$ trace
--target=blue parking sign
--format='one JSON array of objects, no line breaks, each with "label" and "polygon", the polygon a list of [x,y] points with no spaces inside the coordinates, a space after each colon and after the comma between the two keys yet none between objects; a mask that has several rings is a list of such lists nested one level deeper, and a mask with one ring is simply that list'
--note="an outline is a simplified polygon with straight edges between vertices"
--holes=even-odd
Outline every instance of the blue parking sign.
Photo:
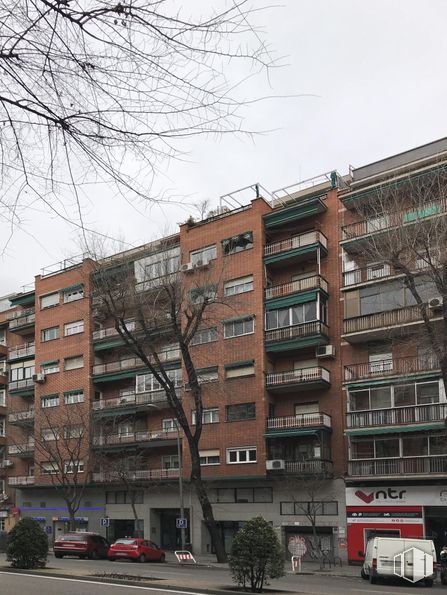
[{"label": "blue parking sign", "polygon": [[176,528],[179,529],[186,529],[187,527],[187,519],[185,518],[176,518]]},{"label": "blue parking sign", "polygon": [[100,526],[102,527],[106,527],[106,528],[110,526],[110,519],[108,517],[104,517],[100,519]]}]

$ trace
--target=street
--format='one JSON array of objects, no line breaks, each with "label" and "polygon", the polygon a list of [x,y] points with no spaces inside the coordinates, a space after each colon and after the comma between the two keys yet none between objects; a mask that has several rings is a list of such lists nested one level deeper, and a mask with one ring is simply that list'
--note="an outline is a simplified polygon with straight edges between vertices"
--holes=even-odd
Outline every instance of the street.
[{"label": "street", "polygon": [[[79,560],[71,557],[57,560],[50,556],[47,570],[64,576],[55,576],[51,577],[9,573],[0,571],[0,595],[17,595],[21,593],[30,593],[37,590],[44,595],[130,595],[145,591],[151,595],[159,595],[169,593],[183,595],[187,592],[199,595],[210,590],[227,590],[232,588],[231,578],[227,568],[196,566],[181,567],[174,564],[138,564],[122,561],[118,562]],[[408,583],[371,585],[357,576],[307,575],[294,575],[289,573],[281,579],[273,581],[269,589],[293,594],[322,595],[334,594],[338,595],[373,594],[382,595],[431,593],[424,586],[415,587]],[[108,574],[112,573],[131,580],[134,576],[154,579],[153,585],[149,582],[136,586],[95,583],[95,575]],[[444,589],[438,581],[433,588],[434,592]],[[1,554],[0,565],[4,565],[6,559]],[[89,578],[82,581],[81,576]]]}]

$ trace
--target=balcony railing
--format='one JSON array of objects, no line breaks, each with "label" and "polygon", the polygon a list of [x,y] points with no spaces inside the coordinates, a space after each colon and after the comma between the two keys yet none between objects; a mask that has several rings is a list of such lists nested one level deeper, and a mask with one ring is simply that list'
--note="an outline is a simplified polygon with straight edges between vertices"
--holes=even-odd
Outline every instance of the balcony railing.
[{"label": "balcony railing", "polygon": [[[393,310],[350,318],[344,320],[344,333],[346,334],[363,331],[369,331],[375,329],[397,326],[414,323],[422,322],[420,310],[418,306],[414,305]],[[438,315],[432,311],[428,310],[428,316],[432,318]]]},{"label": "balcony railing", "polygon": [[35,342],[27,343],[8,349],[8,359],[11,360],[20,358],[33,355],[35,354]]},{"label": "balcony railing", "polygon": [[266,244],[264,248],[264,256],[271,256],[292,250],[303,247],[319,243],[325,248],[327,248],[327,238],[320,231],[312,231],[272,243]]},{"label": "balcony railing", "polygon": [[320,288],[327,293],[328,291],[328,285],[326,280],[319,275],[311,275],[309,277],[270,287],[265,290],[265,299],[279,298],[291,294]]},{"label": "balcony railing", "polygon": [[[93,375],[98,375],[115,372],[118,372],[145,367],[145,365],[139,357],[132,357],[126,359],[103,364],[95,364],[93,367]],[[180,349],[174,349],[167,351],[163,351],[158,354],[160,362],[166,362],[180,358]],[[150,358],[153,362],[153,358]]]},{"label": "balcony railing", "polygon": [[92,480],[95,482],[122,482],[123,476],[128,481],[155,480],[178,478],[179,476],[179,471],[178,467],[173,469],[151,469],[132,471],[125,471],[122,473],[110,471],[111,472],[98,472],[92,474]]},{"label": "balcony railing", "polygon": [[[110,327],[108,328],[104,328],[94,331],[92,336],[94,340],[100,340],[111,337],[119,336],[118,330],[114,327]],[[135,321],[126,321],[125,324],[127,330],[131,332],[136,330],[136,325]]]},{"label": "balcony railing", "polygon": [[434,356],[428,357],[416,357],[408,357],[387,359],[370,362],[365,362],[357,364],[351,364],[344,367],[344,377],[345,381],[353,381],[372,378],[403,375],[409,375],[423,372],[439,370],[439,364],[437,360]]},{"label": "balcony railing", "polygon": [[21,390],[30,388],[34,388],[34,381],[30,378],[26,379],[24,379],[15,381],[11,381],[8,386],[9,390],[10,391],[17,390]]},{"label": "balcony railing", "polygon": [[12,476],[8,477],[8,485],[12,486],[23,485],[33,485],[35,482],[35,477],[30,475],[31,476]]},{"label": "balcony railing", "polygon": [[[159,390],[155,391],[140,393],[136,393],[133,391],[126,391],[126,393],[117,398],[109,399],[104,399],[93,402],[93,410],[99,410],[119,408],[124,408],[130,405],[143,406],[149,404],[153,404],[159,406],[164,406],[168,404],[167,400],[165,390]],[[181,399],[181,386],[179,386],[176,391],[177,396]]]},{"label": "balcony railing", "polygon": [[151,431],[147,430],[148,431],[141,431],[123,434],[113,434],[105,436],[97,436],[93,437],[93,445],[100,446],[122,444],[129,444],[143,442],[148,442],[156,440],[169,440],[177,438],[177,430],[168,431],[160,430]]},{"label": "balcony railing", "polygon": [[269,330],[265,332],[265,340],[268,342],[277,342],[300,338],[305,336],[319,334],[328,336],[329,330],[326,324],[319,321],[313,321],[273,330]]},{"label": "balcony railing", "polygon": [[444,198],[433,201],[422,206],[416,206],[407,210],[391,213],[387,213],[382,216],[372,218],[359,221],[342,227],[342,236],[344,240],[348,240],[387,230],[404,225],[423,221],[423,220],[446,212],[446,200]]},{"label": "balcony railing", "polygon": [[9,413],[8,417],[8,421],[11,423],[26,421],[32,421],[34,418],[35,414],[34,410],[28,410],[24,411],[17,412],[11,413]]},{"label": "balcony railing", "polygon": [[29,441],[31,442],[20,444],[12,445],[8,446],[8,454],[13,455],[25,455],[30,454],[34,452],[35,446],[34,441]]},{"label": "balcony railing", "polygon": [[372,479],[377,476],[390,476],[397,477],[401,475],[412,475],[421,474],[425,475],[438,474],[447,474],[447,455],[442,455],[438,456],[428,456],[401,458],[372,459],[353,461],[349,461],[349,476],[368,477]]},{"label": "balcony railing", "polygon": [[345,271],[342,273],[343,277],[343,286],[346,287],[357,284],[377,280],[387,279],[396,275],[395,271],[388,265],[385,264],[381,267],[373,268],[370,266],[354,269],[349,271]]},{"label": "balcony railing", "polygon": [[31,308],[16,312],[9,319],[9,330],[13,331],[15,329],[24,326],[30,325],[35,323],[35,308]]},{"label": "balcony railing", "polygon": [[324,413],[316,412],[314,413],[300,414],[293,416],[269,418],[267,420],[267,430],[278,430],[298,428],[317,427],[321,426],[322,427],[331,428],[331,416]]},{"label": "balcony railing", "polygon": [[358,428],[393,425],[401,425],[414,424],[438,421],[443,422],[447,416],[447,403],[432,403],[434,404],[416,405],[401,407],[347,412],[347,428]]},{"label": "balcony railing", "polygon": [[330,372],[323,367],[315,366],[316,367],[300,368],[289,371],[274,373],[270,373],[266,375],[266,388],[272,388],[290,385],[305,384],[322,381],[323,382],[330,383]]},{"label": "balcony railing", "polygon": [[[322,475],[327,476],[332,474],[333,469],[333,465],[332,461],[320,459],[313,459],[315,460],[299,461],[285,461],[282,468],[273,469],[279,471],[291,474],[314,475]],[[267,461],[268,466],[269,461]]]}]

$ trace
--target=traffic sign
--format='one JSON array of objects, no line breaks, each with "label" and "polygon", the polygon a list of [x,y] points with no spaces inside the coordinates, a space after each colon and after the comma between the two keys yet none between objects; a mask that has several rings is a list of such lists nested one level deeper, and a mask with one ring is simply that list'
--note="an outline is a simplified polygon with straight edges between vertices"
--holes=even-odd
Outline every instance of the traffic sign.
[{"label": "traffic sign", "polygon": [[176,528],[179,529],[186,529],[188,525],[187,524],[187,520],[188,519],[179,517],[180,518],[176,518]]},{"label": "traffic sign", "polygon": [[108,517],[104,517],[100,519],[100,526],[108,528],[110,525],[110,519]]}]

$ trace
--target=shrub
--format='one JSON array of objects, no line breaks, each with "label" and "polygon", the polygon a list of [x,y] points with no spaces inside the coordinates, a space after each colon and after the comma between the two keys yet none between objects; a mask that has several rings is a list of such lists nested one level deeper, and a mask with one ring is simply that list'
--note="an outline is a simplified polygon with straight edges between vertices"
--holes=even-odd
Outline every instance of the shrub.
[{"label": "shrub", "polygon": [[7,560],[11,562],[11,567],[27,569],[45,567],[48,553],[48,540],[47,536],[37,521],[28,518],[24,518],[15,525],[8,535],[7,546]]},{"label": "shrub", "polygon": [[256,517],[247,522],[238,532],[234,538],[229,559],[233,580],[246,591],[249,586],[252,593],[261,593],[264,585],[268,578],[278,578],[284,575],[284,557],[281,545],[271,524],[261,517]]}]

